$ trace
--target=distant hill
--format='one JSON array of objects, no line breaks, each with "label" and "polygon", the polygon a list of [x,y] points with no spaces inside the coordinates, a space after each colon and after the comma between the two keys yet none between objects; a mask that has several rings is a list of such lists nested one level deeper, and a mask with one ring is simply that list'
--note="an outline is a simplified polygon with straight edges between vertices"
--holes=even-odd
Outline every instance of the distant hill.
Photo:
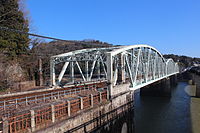
[{"label": "distant hill", "polygon": [[174,61],[179,63],[179,65],[181,68],[182,69],[192,66],[194,66],[200,64],[200,58],[194,58],[186,56],[180,55],[182,56],[172,54],[168,54],[163,56],[166,58],[172,58]]},{"label": "distant hill", "polygon": [[54,55],[68,52],[76,50],[84,49],[89,48],[94,48],[107,47],[111,47],[114,45],[104,42],[103,42],[96,40],[87,40],[85,41],[54,41],[47,43],[41,43],[36,46],[31,50],[34,52],[39,54],[37,55],[43,54],[50,55]]},{"label": "distant hill", "polygon": [[[99,40],[86,39],[82,41],[53,41],[46,43],[40,43],[30,50],[37,56],[37,57],[42,58],[44,63],[48,63],[44,66],[48,67],[49,57],[55,55],[72,51],[77,50],[89,48],[93,48],[108,47],[112,47],[113,45],[108,43],[99,41]],[[179,62],[179,66],[183,69],[194,65],[195,64],[200,64],[200,58],[194,58],[186,56],[182,56],[171,54],[165,54],[167,55],[162,55],[166,58],[172,58],[175,62]]]}]

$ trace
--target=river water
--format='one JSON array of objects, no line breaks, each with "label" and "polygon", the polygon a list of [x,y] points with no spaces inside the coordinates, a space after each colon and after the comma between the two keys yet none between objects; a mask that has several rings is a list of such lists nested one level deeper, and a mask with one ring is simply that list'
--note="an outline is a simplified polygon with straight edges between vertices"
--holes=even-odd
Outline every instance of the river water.
[{"label": "river water", "polygon": [[172,88],[172,96],[170,97],[158,97],[140,96],[139,91],[136,91],[134,95],[135,97],[134,117],[135,121],[135,133],[200,133],[200,98],[195,98],[194,95],[195,89],[194,91],[194,86],[189,85],[185,82],[179,82],[177,86]]}]

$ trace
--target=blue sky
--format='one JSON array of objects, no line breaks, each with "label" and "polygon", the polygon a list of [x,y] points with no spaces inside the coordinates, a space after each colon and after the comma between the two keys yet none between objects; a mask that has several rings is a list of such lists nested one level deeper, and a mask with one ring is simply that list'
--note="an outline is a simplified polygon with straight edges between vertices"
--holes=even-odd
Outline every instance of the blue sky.
[{"label": "blue sky", "polygon": [[148,44],[158,49],[161,53],[166,54],[171,53],[181,55],[186,55],[194,57],[200,57],[200,0],[27,0],[27,8],[30,12],[32,32],[43,35],[55,37],[68,40],[72,40],[95,39],[118,45],[144,44]]}]

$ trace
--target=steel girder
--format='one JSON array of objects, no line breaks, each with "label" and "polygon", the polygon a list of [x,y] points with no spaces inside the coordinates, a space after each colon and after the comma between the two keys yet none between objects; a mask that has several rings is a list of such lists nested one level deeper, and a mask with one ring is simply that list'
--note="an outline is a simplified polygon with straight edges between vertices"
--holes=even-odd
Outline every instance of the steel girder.
[{"label": "steel girder", "polygon": [[[54,86],[59,86],[67,69],[69,69],[69,76],[66,78],[71,78],[71,82],[75,82],[75,74],[80,74],[82,78],[81,79],[82,82],[103,79],[107,80],[110,85],[110,93],[112,93],[113,89],[117,84],[125,82],[130,82],[131,84],[130,89],[136,89],[157,81],[170,76],[178,73],[179,71],[178,65],[171,59],[167,59],[163,58],[162,54],[154,48],[150,46],[146,45],[131,45],[129,46],[112,47],[104,48],[84,49],[58,55],[51,57],[50,65],[51,75],[51,84]],[[55,70],[55,66],[61,63],[64,63],[63,67],[61,71],[57,77]],[[73,70],[76,68],[76,72]]]}]

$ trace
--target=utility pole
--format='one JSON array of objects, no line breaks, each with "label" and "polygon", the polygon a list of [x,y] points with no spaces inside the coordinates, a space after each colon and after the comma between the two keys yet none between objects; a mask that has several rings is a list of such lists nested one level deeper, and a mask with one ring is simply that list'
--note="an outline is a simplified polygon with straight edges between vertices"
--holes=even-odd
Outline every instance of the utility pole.
[{"label": "utility pole", "polygon": [[39,58],[38,63],[39,68],[38,73],[39,77],[39,81],[38,85],[41,86],[43,85],[43,78],[42,65],[42,60],[43,59]]}]

